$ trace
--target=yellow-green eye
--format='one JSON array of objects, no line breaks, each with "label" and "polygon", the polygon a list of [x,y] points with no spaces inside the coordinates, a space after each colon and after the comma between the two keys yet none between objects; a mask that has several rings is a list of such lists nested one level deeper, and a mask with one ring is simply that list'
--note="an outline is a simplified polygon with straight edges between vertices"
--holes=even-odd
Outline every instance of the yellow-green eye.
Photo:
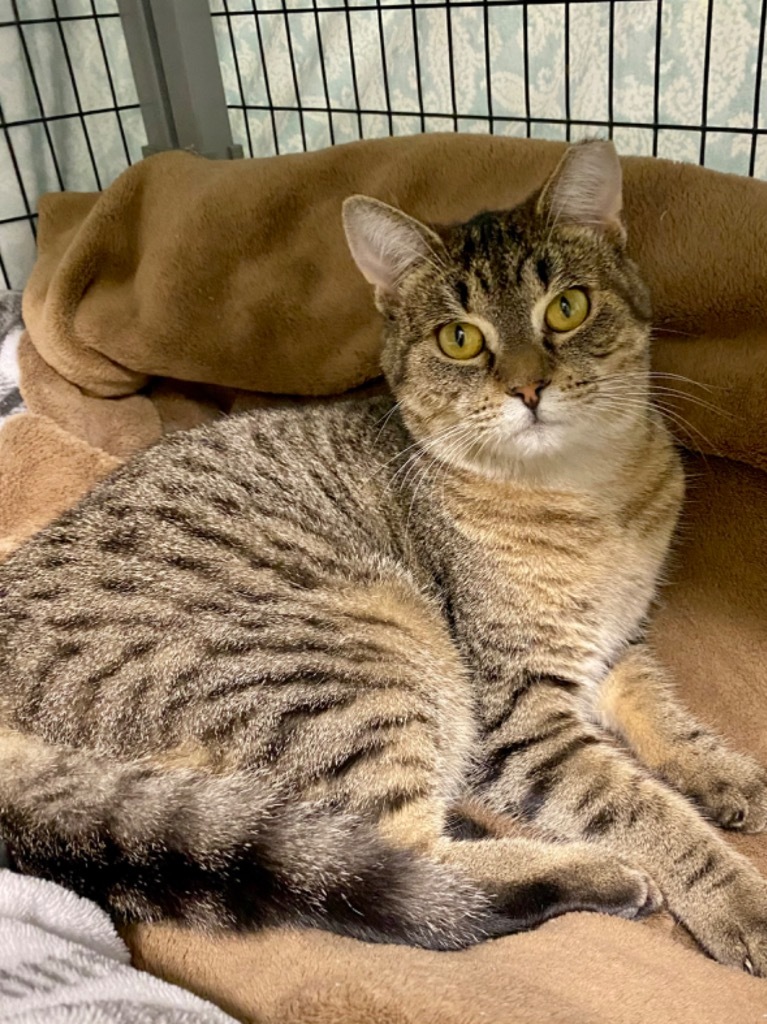
[{"label": "yellow-green eye", "polygon": [[478,355],[484,348],[485,339],[480,329],[471,323],[465,322],[453,322],[446,325],[439,330],[437,337],[438,343],[443,353],[451,359],[462,360],[468,360]]},{"label": "yellow-green eye", "polygon": [[546,323],[551,330],[561,333],[570,331],[581,325],[589,313],[590,306],[587,294],[581,289],[573,288],[560,293],[547,307],[545,315]]}]

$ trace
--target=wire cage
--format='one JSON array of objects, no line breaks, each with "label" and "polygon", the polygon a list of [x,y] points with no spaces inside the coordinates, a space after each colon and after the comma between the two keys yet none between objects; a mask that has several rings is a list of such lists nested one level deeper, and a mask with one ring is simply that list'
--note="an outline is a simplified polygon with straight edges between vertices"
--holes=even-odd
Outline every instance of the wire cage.
[{"label": "wire cage", "polygon": [[0,285],[22,287],[33,261],[37,198],[45,191],[101,189],[142,154],[168,148],[188,148],[214,157],[263,156],[313,149],[358,139],[430,131],[461,131],[573,140],[595,134],[613,138],[621,152],[664,156],[767,179],[767,108],[763,109],[766,0],[570,0],[558,3],[452,0],[0,0]]}]

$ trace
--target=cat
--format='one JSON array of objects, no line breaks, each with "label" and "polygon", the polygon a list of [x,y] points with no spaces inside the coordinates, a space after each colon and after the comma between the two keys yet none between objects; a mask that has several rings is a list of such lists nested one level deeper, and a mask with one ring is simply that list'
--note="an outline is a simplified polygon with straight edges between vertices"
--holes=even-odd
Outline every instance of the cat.
[{"label": "cat", "polygon": [[[0,830],[17,870],[48,877],[100,902],[119,920],[171,918],[203,927],[247,929],[284,920],[367,939],[451,950],[532,926],[574,908],[640,918],[665,902],[713,958],[757,974],[767,973],[767,882],[722,840],[689,799],[721,826],[758,832],[767,822],[765,771],[698,723],[679,705],[642,635],[684,495],[681,462],[649,393],[650,297],[626,251],[620,163],[610,142],[593,141],[570,147],[545,186],[512,211],[482,213],[465,224],[433,228],[376,199],[347,198],[342,215],[352,257],[371,286],[383,321],[382,367],[392,395],[260,410],[169,437],[131,460],[0,566]],[[496,815],[520,818],[555,839],[448,834],[451,810],[468,795]]]}]

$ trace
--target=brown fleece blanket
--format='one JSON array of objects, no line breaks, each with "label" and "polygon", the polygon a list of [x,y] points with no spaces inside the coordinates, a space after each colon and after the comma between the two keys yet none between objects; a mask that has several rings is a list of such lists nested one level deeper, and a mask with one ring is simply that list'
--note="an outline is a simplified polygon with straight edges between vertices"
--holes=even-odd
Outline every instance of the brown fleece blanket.
[{"label": "brown fleece blanket", "polygon": [[[103,195],[52,194],[41,202],[38,260],[24,298],[27,333],[21,348],[22,388],[30,412],[12,418],[0,432],[0,546],[9,551],[133,451],[168,431],[265,400],[263,394],[333,395],[376,377],[378,323],[368,287],[353,266],[340,231],[340,204],[346,195],[360,191],[399,205],[424,220],[447,221],[515,203],[543,180],[562,152],[561,144],[474,136],[436,135],[358,143],[311,154],[217,164],[178,152],[156,156],[129,170]],[[660,161],[630,157],[624,163],[630,247],[652,289],[656,314],[655,369],[700,381],[704,389],[672,376],[662,378],[679,441],[689,449],[689,495],[666,586],[654,620],[656,644],[690,708],[767,764],[767,337],[767,184]],[[643,925],[590,914],[571,914],[531,932],[452,954],[367,945],[317,932],[280,930],[247,937],[204,937],[169,926],[141,926],[127,932],[136,964],[207,996],[244,1022],[308,1024],[525,1024],[744,1023],[767,1018],[767,984],[710,962],[662,915]],[[767,837],[732,839],[767,874]]]}]

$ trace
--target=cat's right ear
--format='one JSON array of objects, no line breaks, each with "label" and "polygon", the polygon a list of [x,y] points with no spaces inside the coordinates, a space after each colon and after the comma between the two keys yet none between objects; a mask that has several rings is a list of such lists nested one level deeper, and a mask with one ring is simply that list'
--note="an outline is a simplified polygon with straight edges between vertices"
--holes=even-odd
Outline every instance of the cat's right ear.
[{"label": "cat's right ear", "polygon": [[621,245],[625,242],[625,229],[622,219],[622,171],[620,161],[612,141],[594,139],[580,142],[569,147],[541,192],[537,204],[538,213],[547,215],[549,223],[574,225],[608,236]]},{"label": "cat's right ear", "polygon": [[363,275],[383,297],[395,297],[403,280],[418,263],[431,258],[442,245],[439,236],[418,221],[384,202],[356,194],[343,202],[343,224],[348,244],[353,258]]}]

